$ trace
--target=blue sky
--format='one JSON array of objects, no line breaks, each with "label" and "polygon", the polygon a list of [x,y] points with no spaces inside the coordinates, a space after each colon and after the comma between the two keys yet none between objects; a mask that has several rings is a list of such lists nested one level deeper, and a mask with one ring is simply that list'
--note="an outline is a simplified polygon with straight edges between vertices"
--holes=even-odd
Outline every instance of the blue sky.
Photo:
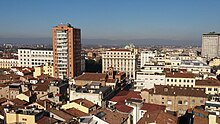
[{"label": "blue sky", "polygon": [[87,39],[105,39],[116,40],[121,39],[125,40],[140,39],[155,39],[178,40],[187,40],[200,42],[202,33],[213,31],[220,32],[220,18],[219,14],[220,10],[220,0],[145,0],[73,0],[1,0],[0,5],[0,38],[38,38],[51,37],[51,28],[60,23],[71,23],[74,27],[81,28],[82,34],[82,38]]}]

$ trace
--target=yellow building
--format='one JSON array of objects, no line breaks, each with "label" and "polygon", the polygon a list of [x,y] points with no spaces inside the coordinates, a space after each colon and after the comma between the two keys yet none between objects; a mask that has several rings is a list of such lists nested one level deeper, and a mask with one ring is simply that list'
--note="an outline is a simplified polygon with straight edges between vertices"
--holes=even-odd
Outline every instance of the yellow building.
[{"label": "yellow building", "polygon": [[18,65],[18,59],[0,59],[0,68],[10,68],[14,66],[15,67],[19,66]]},{"label": "yellow building", "polygon": [[15,110],[8,112],[6,112],[6,124],[18,123],[31,124],[36,124],[39,119],[41,119],[42,116],[43,118],[43,113],[44,115],[43,111],[37,110],[26,109],[22,109],[20,110]]},{"label": "yellow building", "polygon": [[90,101],[85,99],[79,98],[80,99],[76,99],[72,101],[71,102],[66,104],[61,107],[61,109],[67,110],[66,109],[74,108],[79,110],[85,113],[90,113],[92,111],[96,110],[96,106],[97,108],[96,104],[95,104]]},{"label": "yellow building", "polygon": [[209,62],[209,66],[219,66],[220,64],[220,58],[215,58]]},{"label": "yellow building", "polygon": [[54,69],[53,68],[53,64],[49,63],[47,63],[41,66],[34,67],[35,70],[33,74],[33,75],[36,79],[38,75],[39,76],[42,74],[47,74],[53,77],[54,77],[54,72],[53,74]]}]

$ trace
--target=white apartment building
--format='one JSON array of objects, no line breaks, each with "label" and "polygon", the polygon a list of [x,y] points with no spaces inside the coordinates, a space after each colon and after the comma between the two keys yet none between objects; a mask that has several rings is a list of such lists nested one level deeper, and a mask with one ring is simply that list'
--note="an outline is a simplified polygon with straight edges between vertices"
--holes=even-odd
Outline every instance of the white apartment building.
[{"label": "white apartment building", "polygon": [[113,67],[115,69],[113,70],[125,72],[127,77],[134,79],[135,79],[135,75],[136,67],[137,57],[134,53],[127,49],[113,49],[106,51],[102,56],[102,73],[106,73],[107,72],[109,67]]},{"label": "white apartment building", "polygon": [[134,87],[135,87],[135,91],[141,91],[141,89],[146,89],[144,88],[150,89],[154,87],[154,85],[165,85],[165,74],[163,73],[156,73],[152,74],[151,72],[151,74],[146,72],[137,72],[136,79],[134,82],[135,82]]},{"label": "white apartment building", "polygon": [[192,73],[183,73],[175,72],[177,73],[171,72],[170,73],[166,73],[165,77],[166,79],[165,84],[167,85],[174,86],[189,87],[195,87],[196,76]]},{"label": "white apartment building", "polygon": [[215,57],[219,57],[220,55],[220,34],[218,34],[214,32],[209,32],[211,33],[203,34],[202,39],[202,56],[207,58],[210,59]]},{"label": "white apartment building", "polygon": [[133,81],[135,82],[134,86],[136,91],[140,91],[140,90],[145,88],[149,89],[154,87],[155,83],[157,85],[165,85],[165,74],[163,72],[164,69],[164,65],[157,65],[149,64],[148,62],[148,66],[146,63],[140,70],[141,71],[136,72],[136,79]]},{"label": "white apartment building", "polygon": [[33,67],[42,65],[46,63],[53,63],[53,50],[39,49],[18,49],[18,63],[19,63],[18,65],[22,67]]},{"label": "white apartment building", "polygon": [[211,67],[204,62],[203,61],[195,60],[182,60],[181,63],[180,68],[185,69],[187,69],[188,72],[197,73],[197,74],[200,73],[210,73],[211,71]]},{"label": "white apartment building", "polygon": [[150,60],[154,58],[157,54],[157,51],[142,51],[141,54],[141,67],[143,67],[145,63],[150,62]]}]

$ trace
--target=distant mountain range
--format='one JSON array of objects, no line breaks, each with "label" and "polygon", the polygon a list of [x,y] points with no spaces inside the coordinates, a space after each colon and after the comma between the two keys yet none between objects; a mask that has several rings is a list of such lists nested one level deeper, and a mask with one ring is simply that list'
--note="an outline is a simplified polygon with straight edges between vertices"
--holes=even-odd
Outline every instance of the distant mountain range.
[{"label": "distant mountain range", "polygon": [[[130,43],[134,43],[133,44],[138,46],[157,45],[165,45],[182,46],[201,46],[201,41],[188,41],[172,40],[154,39],[141,39],[123,40],[117,40],[99,39],[82,39],[82,45],[86,45],[86,46],[90,45],[95,46],[93,45],[110,46],[122,46],[126,45]],[[0,44],[9,43],[19,45],[23,45],[40,44],[44,44],[51,45],[52,43],[52,39],[48,37],[49,38],[0,38]]]}]

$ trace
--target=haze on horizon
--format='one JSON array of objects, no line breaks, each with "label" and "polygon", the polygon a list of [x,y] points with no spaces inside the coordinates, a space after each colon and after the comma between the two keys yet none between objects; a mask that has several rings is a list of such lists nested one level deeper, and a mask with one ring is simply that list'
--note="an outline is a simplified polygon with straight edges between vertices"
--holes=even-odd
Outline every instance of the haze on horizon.
[{"label": "haze on horizon", "polygon": [[218,16],[220,9],[220,0],[214,0],[210,1],[204,0],[186,0],[182,1],[170,0],[148,0],[150,1],[142,0],[135,1],[127,0],[113,0],[109,1],[97,0],[85,0],[81,1],[71,0],[62,1],[56,0],[46,0],[48,1],[40,0],[34,1],[24,0],[20,1],[2,0],[0,7],[0,18],[1,16],[0,25],[0,44],[4,42],[20,42],[27,41],[32,43],[40,39],[50,39],[52,27],[61,23],[69,23],[73,26],[81,29],[82,35],[82,42],[87,43],[94,43],[98,40],[101,44],[103,39],[107,42],[115,41],[130,42],[136,41],[140,43],[149,42],[160,44],[160,43],[167,44],[178,44],[201,45],[201,34],[213,31],[220,32],[220,16]]}]

